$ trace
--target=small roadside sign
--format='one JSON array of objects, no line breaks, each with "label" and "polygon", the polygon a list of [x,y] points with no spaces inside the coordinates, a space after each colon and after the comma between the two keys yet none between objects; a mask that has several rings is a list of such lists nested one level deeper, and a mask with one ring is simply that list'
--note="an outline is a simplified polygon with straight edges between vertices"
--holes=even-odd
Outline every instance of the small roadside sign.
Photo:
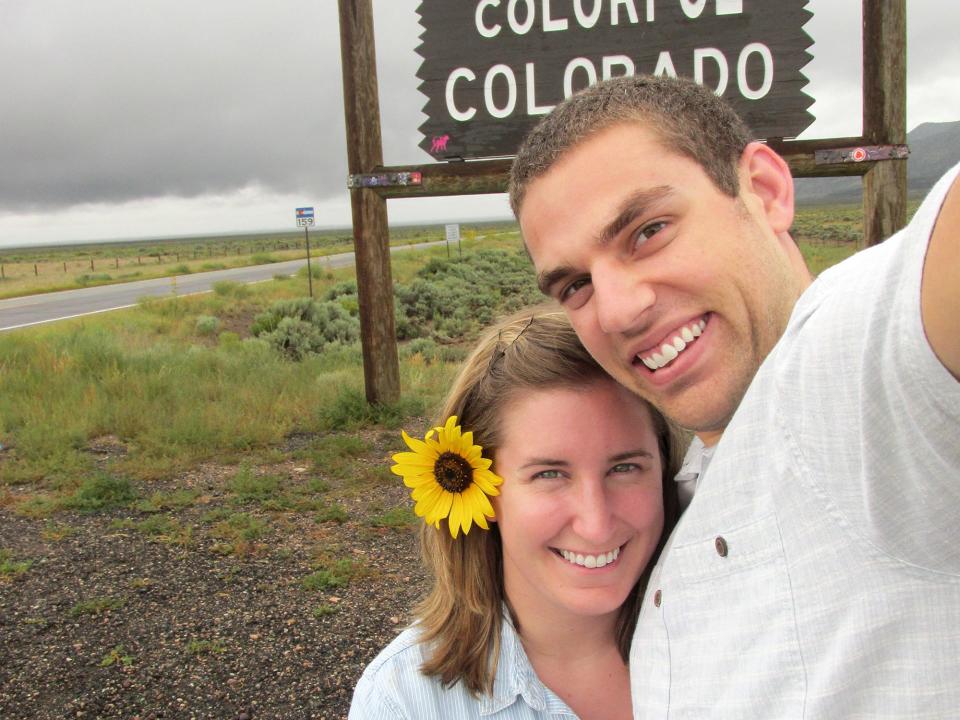
[{"label": "small roadside sign", "polygon": [[450,255],[450,245],[452,242],[456,242],[458,247],[458,254],[462,255],[462,249],[460,243],[460,223],[453,223],[451,224],[446,224],[445,228],[447,252],[448,258]]},{"label": "small roadside sign", "polygon": [[303,227],[312,226],[314,223],[314,207],[301,207],[296,209],[296,221],[298,227]]}]

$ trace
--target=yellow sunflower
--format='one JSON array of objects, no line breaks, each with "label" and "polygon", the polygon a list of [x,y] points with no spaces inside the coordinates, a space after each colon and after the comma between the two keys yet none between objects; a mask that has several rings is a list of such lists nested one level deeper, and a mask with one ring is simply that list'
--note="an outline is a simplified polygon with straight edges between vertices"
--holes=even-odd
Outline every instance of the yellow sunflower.
[{"label": "yellow sunflower", "polygon": [[415,513],[438,528],[442,519],[447,518],[451,536],[456,538],[461,528],[466,535],[474,523],[484,529],[489,529],[487,518],[493,518],[495,513],[487,496],[497,495],[502,479],[489,469],[493,461],[482,456],[482,447],[473,444],[472,432],[463,433],[456,416],[451,416],[443,426],[430,430],[422,441],[402,433],[405,442],[412,452],[403,452],[393,455],[392,472],[402,477],[405,485],[412,489],[412,497],[415,502]]}]

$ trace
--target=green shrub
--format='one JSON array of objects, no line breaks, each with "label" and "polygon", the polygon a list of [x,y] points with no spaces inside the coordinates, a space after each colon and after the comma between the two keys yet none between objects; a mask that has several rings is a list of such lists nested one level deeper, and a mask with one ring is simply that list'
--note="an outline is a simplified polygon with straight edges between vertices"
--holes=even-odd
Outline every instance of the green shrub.
[{"label": "green shrub", "polygon": [[286,356],[294,360],[300,360],[311,354],[319,353],[331,344],[351,344],[359,339],[359,321],[353,317],[336,301],[318,302],[309,298],[276,301],[266,312],[257,315],[251,328],[251,333],[265,341]]},{"label": "green shrub", "polygon": [[335,562],[331,566],[319,569],[303,578],[301,582],[305,590],[317,591],[346,586],[356,571],[351,560],[347,559],[342,559]]},{"label": "green shrub", "polygon": [[80,275],[75,278],[76,283],[83,286],[112,280],[112,275],[105,273],[90,273]]},{"label": "green shrub", "polygon": [[244,299],[250,296],[252,292],[250,288],[245,284],[233,281],[224,280],[213,283],[213,290],[216,295],[224,297],[232,297],[238,299]]},{"label": "green shrub", "polygon": [[182,275],[191,274],[192,272],[191,268],[186,264],[179,264],[169,269],[171,272],[178,275]]},{"label": "green shrub", "polygon": [[433,258],[417,272],[417,277],[408,284],[397,285],[395,289],[398,339],[407,339],[431,335],[440,339],[453,340],[472,334],[493,321],[497,316],[537,302],[542,299],[531,272],[528,259],[520,252],[485,249],[462,258],[447,259]]},{"label": "green shrub", "polygon": [[278,493],[280,485],[280,480],[277,476],[267,475],[256,475],[249,467],[245,466],[240,468],[227,485],[228,489],[232,492],[236,501],[242,504],[257,502],[263,502],[275,497]]},{"label": "green shrub", "polygon": [[114,477],[104,473],[97,473],[96,475],[86,478],[73,494],[65,499],[63,503],[65,507],[87,512],[106,510],[127,505],[137,498],[129,479]]},{"label": "green shrub", "polygon": [[425,408],[421,397],[403,397],[395,404],[370,404],[361,390],[350,388],[345,388],[340,390],[334,402],[319,409],[319,419],[322,426],[334,430],[351,430],[377,424],[392,428],[399,427],[403,421],[412,416],[423,414]]},{"label": "green shrub", "polygon": [[214,334],[219,329],[220,323],[219,319],[213,316],[202,315],[197,318],[195,326],[196,334],[205,336]]},{"label": "green shrub", "polygon": [[265,253],[257,253],[252,255],[250,259],[251,262],[258,265],[271,264],[278,262],[278,259],[269,254]]}]

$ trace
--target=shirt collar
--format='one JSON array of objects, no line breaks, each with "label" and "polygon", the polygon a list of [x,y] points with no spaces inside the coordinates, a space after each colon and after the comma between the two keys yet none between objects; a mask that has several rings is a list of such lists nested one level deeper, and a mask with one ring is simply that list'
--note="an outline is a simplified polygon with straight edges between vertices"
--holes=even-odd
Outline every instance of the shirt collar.
[{"label": "shirt collar", "polygon": [[479,713],[481,717],[491,716],[510,707],[521,698],[533,710],[539,712],[548,712],[553,715],[564,715],[575,716],[561,699],[543,685],[537,676],[526,654],[516,630],[513,625],[508,612],[504,609],[501,628],[500,650],[497,670],[491,695],[481,695],[479,699]]}]

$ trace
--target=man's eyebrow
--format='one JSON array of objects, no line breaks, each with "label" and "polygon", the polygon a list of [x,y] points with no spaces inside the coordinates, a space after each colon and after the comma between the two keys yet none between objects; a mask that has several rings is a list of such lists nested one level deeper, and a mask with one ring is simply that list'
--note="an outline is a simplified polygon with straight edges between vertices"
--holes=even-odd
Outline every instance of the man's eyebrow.
[{"label": "man's eyebrow", "polygon": [[597,239],[597,243],[602,246],[607,244],[638,217],[648,212],[650,206],[673,194],[674,188],[667,186],[658,186],[650,189],[641,190],[627,197],[621,205],[619,211],[612,221],[605,226]]},{"label": "man's eyebrow", "polygon": [[551,270],[539,273],[537,277],[537,282],[540,292],[546,296],[550,296],[552,287],[565,278],[577,272],[575,269],[569,266],[561,266]]},{"label": "man's eyebrow", "polygon": [[[649,211],[650,206],[660,201],[674,193],[674,188],[670,186],[658,186],[653,188],[638,191],[627,197],[621,204],[619,210],[613,220],[602,229],[599,236],[594,242],[602,247],[612,241],[624,228],[628,226],[638,217]],[[569,276],[580,274],[581,271],[571,266],[563,265],[538,274],[537,283],[542,294],[550,296],[552,287]]]}]

